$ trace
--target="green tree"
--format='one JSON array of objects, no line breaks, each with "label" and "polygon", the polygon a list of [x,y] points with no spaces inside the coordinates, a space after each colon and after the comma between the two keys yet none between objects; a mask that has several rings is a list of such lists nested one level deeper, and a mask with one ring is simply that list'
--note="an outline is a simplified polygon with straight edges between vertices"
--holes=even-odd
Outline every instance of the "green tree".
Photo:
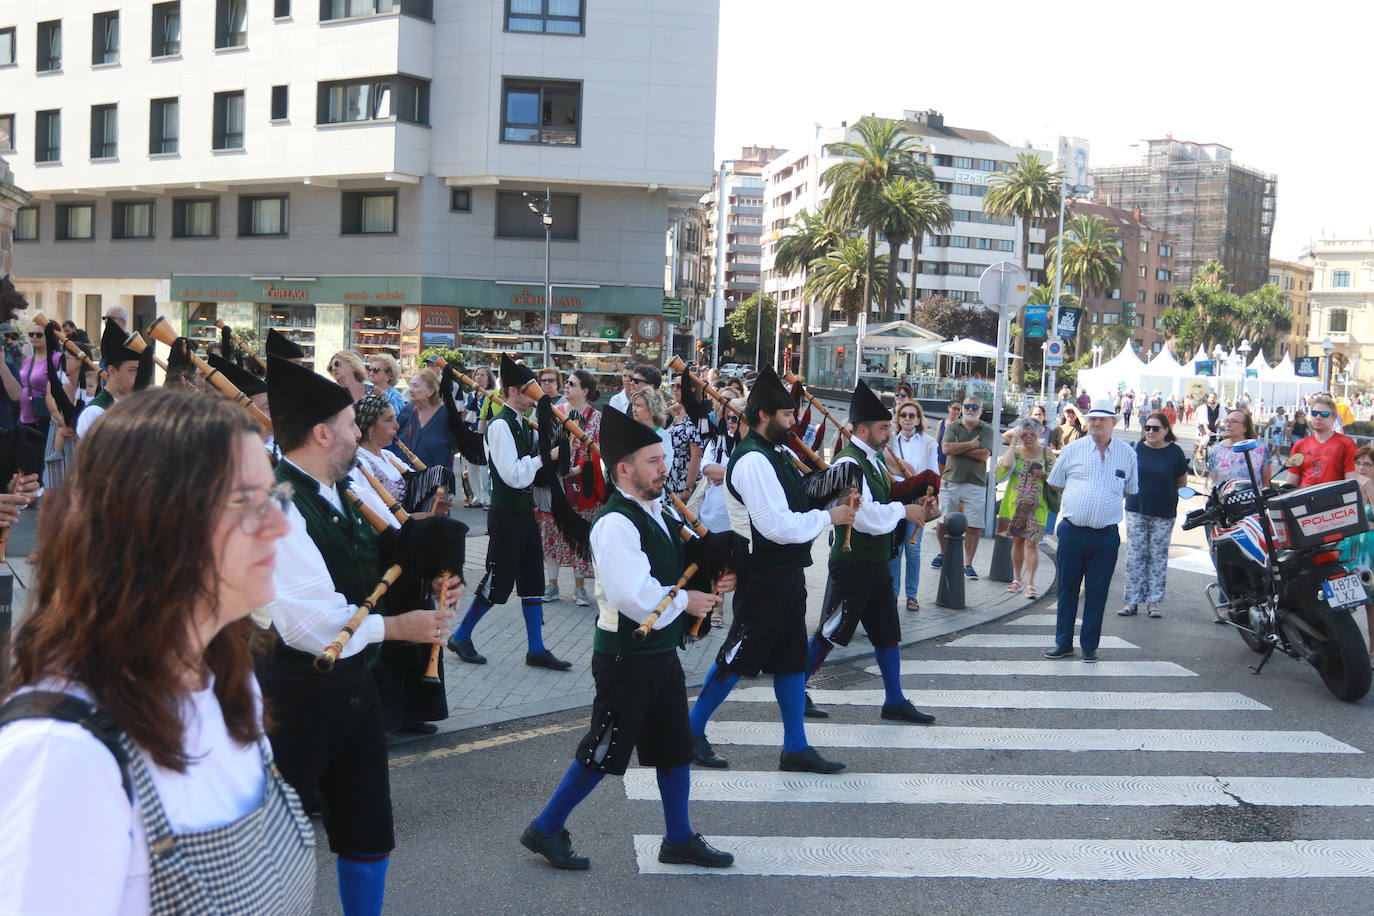
[{"label": "green tree", "polygon": [[1254,351],[1264,350],[1271,355],[1278,351],[1281,340],[1286,338],[1292,324],[1292,308],[1276,284],[1265,284],[1257,289],[1242,295],[1239,300],[1236,319],[1237,329],[1243,339],[1248,339]]},{"label": "green tree", "polygon": [[[1105,219],[1095,216],[1076,216],[1065,228],[1062,250],[1063,265],[1062,272],[1063,281],[1071,285],[1081,296],[1092,293],[1106,295],[1120,286],[1122,252],[1120,234],[1108,225]],[[1060,276],[1059,247],[1057,238],[1048,245],[1047,264],[1051,281]],[[1086,323],[1080,320],[1078,340],[1083,339]]]},{"label": "green tree", "polygon": [[[872,212],[874,219],[882,224],[881,234],[887,242],[889,259],[887,277],[887,290],[884,320],[895,318],[895,308],[900,299],[896,292],[899,255],[902,248],[909,241],[913,243],[909,290],[909,315],[916,308],[917,280],[921,242],[926,233],[946,230],[953,225],[953,211],[947,196],[931,179],[898,177],[882,188]],[[919,170],[928,168],[918,164]]]},{"label": "green tree", "polygon": [[[1172,295],[1172,305],[1161,315],[1163,329],[1175,343],[1176,354],[1180,360],[1190,359],[1200,345],[1209,351],[1218,344],[1229,350],[1243,339],[1248,323],[1241,299],[1230,292],[1230,280],[1221,263],[1214,260],[1206,263],[1199,269],[1188,287],[1176,287]],[[1268,305],[1255,305],[1249,310],[1251,315],[1268,314],[1277,322],[1280,318],[1267,310]],[[1285,308],[1284,327],[1291,326],[1291,317]]]},{"label": "green tree", "polygon": [[934,332],[945,338],[968,337],[996,345],[997,313],[980,306],[969,306],[962,302],[939,295],[935,295],[920,301],[912,313],[911,321],[921,327]]},{"label": "green tree", "polygon": [[755,293],[743,303],[732,310],[726,318],[725,326],[729,331],[732,344],[739,353],[747,354],[746,359],[752,359],[757,331],[762,334],[759,348],[759,365],[773,362],[775,334],[777,317],[777,302],[773,296],[764,294],[762,316],[759,315],[759,294]]},{"label": "green tree", "polygon": [[[804,289],[811,262],[824,256],[849,234],[848,227],[840,220],[834,207],[827,201],[815,215],[804,209],[797,214],[774,246],[774,267],[779,275],[801,274]],[[805,375],[810,323],[811,297],[804,292],[802,314],[800,348],[801,365],[800,374]],[[821,332],[829,329],[830,307],[826,302],[821,309]]]},{"label": "green tree", "polygon": [[872,305],[872,291],[879,287],[873,281],[887,272],[887,255],[875,255],[863,238],[846,238],[827,254],[811,263],[803,293],[843,310],[849,323],[854,323],[862,309]]}]

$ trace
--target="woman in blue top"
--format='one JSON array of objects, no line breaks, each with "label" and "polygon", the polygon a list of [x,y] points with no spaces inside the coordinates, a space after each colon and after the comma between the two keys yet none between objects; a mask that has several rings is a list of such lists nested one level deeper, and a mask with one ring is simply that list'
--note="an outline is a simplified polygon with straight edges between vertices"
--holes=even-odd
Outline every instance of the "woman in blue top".
[{"label": "woman in blue top", "polygon": [[[441,402],[438,387],[438,379],[433,370],[423,369],[412,376],[409,388],[410,403],[406,405],[398,417],[399,427],[396,439],[404,444],[429,467],[443,466],[451,468],[454,444],[448,429],[447,416]],[[389,449],[404,457],[398,446],[394,444]]]},{"label": "woman in blue top", "polygon": [[1162,411],[1150,411],[1143,424],[1143,440],[1136,445],[1139,485],[1137,493],[1126,498],[1125,509],[1128,544],[1125,568],[1124,605],[1118,613],[1123,616],[1135,616],[1139,603],[1146,602],[1149,617],[1161,617],[1158,605],[1164,600],[1167,574],[1168,549],[1177,511],[1177,488],[1187,483],[1188,458],[1177,443],[1171,425]]}]

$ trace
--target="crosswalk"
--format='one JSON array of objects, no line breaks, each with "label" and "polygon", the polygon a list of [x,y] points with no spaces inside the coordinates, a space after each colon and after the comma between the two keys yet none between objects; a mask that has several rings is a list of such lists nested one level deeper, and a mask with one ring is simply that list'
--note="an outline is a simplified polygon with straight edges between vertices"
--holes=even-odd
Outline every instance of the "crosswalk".
[{"label": "crosswalk", "polygon": [[[1207,880],[1374,877],[1374,840],[1347,838],[1284,840],[1257,837],[1249,841],[1161,836],[995,836],[931,836],[767,835],[767,806],[873,806],[914,812],[896,823],[928,824],[944,806],[969,806],[992,813],[1005,806],[1009,833],[1019,811],[1092,806],[1106,810],[1234,810],[1282,807],[1374,809],[1374,778],[1286,776],[1314,769],[1305,763],[1364,754],[1362,749],[1318,731],[1227,727],[1226,716],[1271,714],[1271,707],[1239,692],[1186,690],[1196,672],[1176,663],[1146,659],[1110,660],[1095,664],[1013,657],[1046,645],[1054,615],[1026,614],[999,632],[963,635],[931,650],[932,658],[902,661],[902,675],[920,678],[907,695],[921,709],[1017,711],[1016,727],[957,725],[912,725],[807,721],[807,738],[820,749],[875,749],[916,754],[930,772],[844,772],[832,775],[741,769],[692,771],[692,802],[749,807],[747,834],[710,833],[711,841],[736,855],[733,867],[718,871],[657,863],[658,834],[634,836],[637,865],[643,874],[784,877],[1041,879],[1078,881]],[[774,704],[770,685],[739,686],[707,729],[716,748],[781,746],[782,727],[773,717],[731,719],[731,704]],[[885,696],[879,689],[827,689],[820,685],[810,692],[820,706],[877,708]],[[623,780],[627,799],[657,803],[658,783],[653,769],[631,769]],[[981,688],[943,687],[940,678],[986,679],[1011,676],[1032,677],[1034,690],[999,690],[993,680]],[[941,771],[947,750],[963,762],[969,752],[994,754],[996,773]],[[1175,711],[1191,713],[1185,728],[1134,727],[1131,716]],[[1064,710],[1107,711],[1111,727],[1062,728]],[[1097,752],[1124,752],[1113,757],[1112,773],[1079,764]],[[1295,762],[1267,767],[1245,767],[1246,755],[1289,755],[1253,759]],[[831,831],[846,821],[824,815],[814,819],[816,833]],[[1008,658],[959,658],[969,650],[1007,650]],[[1016,757],[1035,760],[1046,772],[1017,772]],[[1115,679],[1093,684],[1100,689],[1076,689],[1083,677]],[[1118,638],[1111,648],[1139,653],[1139,647]],[[1210,755],[1203,771],[1196,762],[1199,752]],[[1037,723],[1036,715],[1062,717]]]}]

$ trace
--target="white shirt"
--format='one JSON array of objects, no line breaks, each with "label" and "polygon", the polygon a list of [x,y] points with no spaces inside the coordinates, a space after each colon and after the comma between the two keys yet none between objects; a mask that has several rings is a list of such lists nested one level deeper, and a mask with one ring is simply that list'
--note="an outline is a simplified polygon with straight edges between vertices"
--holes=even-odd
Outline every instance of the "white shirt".
[{"label": "white shirt", "polygon": [[[45,718],[13,722],[0,731],[0,821],[0,914],[31,916],[78,914],[147,914],[149,907],[149,875],[147,841],[140,816],[123,789],[118,763],[106,747],[80,725]],[[145,753],[143,758],[174,833],[210,829],[238,820],[262,804],[265,774],[257,745],[240,745],[229,735],[212,682],[189,696],[183,711],[188,768],[184,774],[161,768]],[[89,693],[78,685],[44,682],[37,687],[90,699]]]},{"label": "white shirt", "polygon": [[[899,502],[880,503],[875,500],[868,485],[866,477],[860,477],[861,503],[855,515],[854,529],[860,533],[877,536],[891,533],[905,517],[905,506]],[[852,444],[866,455],[869,462],[880,469],[877,460],[875,451],[855,435],[851,440]],[[853,457],[845,455],[834,461],[832,467],[845,463],[859,464]],[[831,502],[832,506],[849,498],[847,493]],[[828,512],[826,517],[829,522]]]},{"label": "white shirt", "polygon": [[[522,489],[531,485],[536,474],[543,464],[537,452],[520,458],[511,428],[504,418],[498,423],[495,417],[487,422],[485,441],[489,464],[495,469],[504,483],[512,489]],[[526,425],[524,417],[516,413],[516,422]],[[537,444],[538,430],[530,429],[531,434]]]},{"label": "white shirt", "polygon": [[[909,438],[900,432],[894,433],[890,444],[895,454],[904,461],[913,466],[918,473],[928,470],[938,475],[938,446],[932,436],[914,431]],[[897,479],[901,478],[894,474]]]},{"label": "white shirt", "polygon": [[[640,623],[644,622],[676,583],[661,583],[651,575],[649,557],[640,548],[640,532],[630,520],[619,512],[608,512],[593,523],[590,540],[595,577],[595,595],[599,610],[597,627],[610,632],[618,631],[617,613]],[[686,608],[688,601],[685,590],[680,590],[651,629],[659,630],[671,624]],[[670,533],[662,517],[662,498],[646,503],[621,488],[620,493],[644,510],[666,534]]]},{"label": "white shirt", "polygon": [[1101,528],[1117,525],[1124,519],[1124,496],[1138,493],[1137,461],[1134,449],[1115,437],[1109,440],[1105,456],[1088,434],[1066,446],[1055,461],[1048,479],[1050,486],[1063,488],[1059,518],[1080,527]]},{"label": "white shirt", "polygon": [[750,537],[749,524],[744,525],[744,532],[739,530],[740,509],[747,514],[747,520],[762,536],[776,544],[792,544],[811,543],[830,523],[830,513],[822,508],[795,513],[789,508],[785,491],[771,464],[765,456],[754,451],[739,457],[727,478],[743,500],[736,500],[726,488],[727,504],[733,528],[746,537]]},{"label": "white shirt", "polygon": [[609,406],[614,408],[623,413],[629,416],[629,395],[622,389],[610,398]]},{"label": "white shirt", "polygon": [[[704,490],[700,504],[699,519],[712,532],[730,531],[731,525],[726,503],[724,485],[714,483],[702,473],[699,479],[703,481]],[[725,454],[725,438],[719,435],[712,438],[706,448],[701,467],[703,471],[710,466],[718,466],[723,469],[728,465],[729,456]]]},{"label": "white shirt", "polygon": [[[78,438],[84,437],[91,426],[103,413],[107,409],[88,402],[79,415],[76,423],[75,432]],[[116,403],[119,399],[114,399]]]}]

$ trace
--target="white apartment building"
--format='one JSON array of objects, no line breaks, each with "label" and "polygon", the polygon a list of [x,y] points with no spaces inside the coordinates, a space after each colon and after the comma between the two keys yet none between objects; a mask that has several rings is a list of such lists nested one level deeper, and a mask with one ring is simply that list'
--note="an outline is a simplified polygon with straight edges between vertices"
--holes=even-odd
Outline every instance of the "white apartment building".
[{"label": "white apartment building", "polygon": [[[981,206],[990,176],[1015,164],[1019,152],[1034,152],[1048,162],[1053,153],[1011,146],[987,131],[947,126],[940,112],[906,111],[902,117],[907,133],[919,140],[922,161],[931,166],[954,211],[956,221],[949,231],[921,239],[915,291],[917,300],[938,294],[962,301],[976,300],[978,278],[986,267],[1003,259],[1021,263],[1019,222],[986,216]],[[803,277],[799,274],[779,277],[774,269],[774,245],[802,209],[816,213],[829,193],[820,178],[831,165],[841,161],[836,144],[859,139],[847,122],[835,127],[818,126],[807,143],[789,150],[763,167],[765,190],[763,281],[766,291],[776,294],[795,334],[800,332]],[[909,243],[898,252],[899,275],[908,288],[906,303],[896,311],[898,319],[907,316],[910,297],[913,245]],[[1032,271],[1043,269],[1044,228],[1031,228],[1029,266]],[[810,325],[813,332],[821,327],[819,308],[811,309]],[[843,323],[842,313],[835,311],[831,319]],[[879,238],[879,254],[887,253],[887,247]]]},{"label": "white apartment building", "polygon": [[[1307,327],[1306,355],[1325,357],[1325,344],[1329,339],[1336,359],[1331,373],[1332,379],[1349,371],[1351,380],[1367,383],[1374,379],[1374,238],[1330,239],[1314,241],[1311,256],[1311,286]],[[1323,379],[1327,368],[1323,361],[1321,368]]]},{"label": "white apartment building", "polygon": [[190,336],[209,339],[216,317],[260,333],[277,326],[323,363],[338,348],[394,353],[411,369],[422,347],[457,346],[472,363],[491,363],[502,350],[542,350],[547,249],[555,363],[588,365],[610,376],[631,353],[655,360],[661,352],[664,230],[708,185],[713,152],[718,6],[653,0],[47,0],[0,5],[0,151],[33,201],[17,217],[15,283],[35,307],[90,328],[114,304],[127,306],[139,328],[161,313]]}]

